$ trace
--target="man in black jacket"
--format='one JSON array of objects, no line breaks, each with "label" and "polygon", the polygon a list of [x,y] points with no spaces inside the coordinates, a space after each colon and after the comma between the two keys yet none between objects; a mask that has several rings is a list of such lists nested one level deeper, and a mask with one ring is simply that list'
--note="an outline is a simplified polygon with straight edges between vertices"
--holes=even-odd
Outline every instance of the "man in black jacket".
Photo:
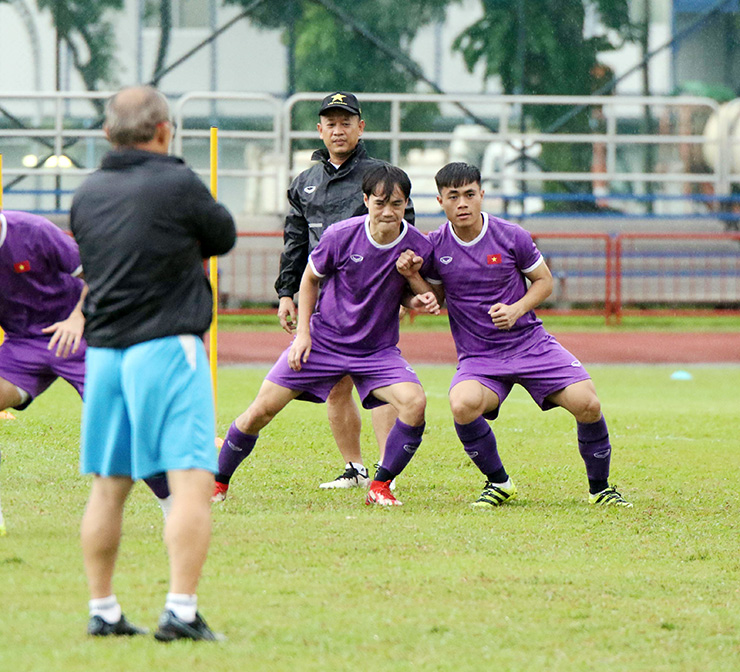
[{"label": "man in black jacket", "polygon": [[108,102],[104,131],[115,149],[104,157],[101,169],[87,178],[74,197],[70,225],[77,241],[89,291],[85,305],[87,352],[82,437],[81,471],[95,475],[81,530],[84,562],[91,596],[89,634],[98,636],[143,634],[125,619],[111,586],[120,539],[123,507],[134,481],[165,471],[172,494],[172,507],[164,527],[170,562],[170,588],[155,637],[162,642],[175,639],[212,640],[217,638],[197,611],[196,590],[209,545],[211,525],[209,500],[213,489],[215,420],[209,367],[201,336],[211,323],[212,295],[202,268],[202,258],[229,252],[237,238],[231,214],[213,199],[205,186],[183,161],[167,154],[173,131],[166,99],[150,86],[122,89]]},{"label": "man in black jacket", "polygon": [[[284,247],[280,263],[280,271],[275,287],[279,297],[278,317],[284,330],[293,334],[297,323],[294,296],[297,292],[310,253],[318,243],[323,232],[334,223],[367,213],[361,186],[365,172],[383,162],[369,156],[361,140],[365,125],[356,95],[340,91],[324,98],[320,108],[317,129],[325,147],[311,155],[316,164],[296,176],[288,191],[290,210],[284,226]],[[333,435],[345,463],[345,471],[334,480],[321,484],[321,488],[367,487],[370,483],[367,470],[363,464],[360,443],[361,420],[359,410],[352,397],[352,382],[348,375],[334,387],[327,401],[327,412]],[[225,498],[231,476],[246,455],[238,446],[240,438],[233,424],[221,450],[214,502]],[[395,410],[388,405],[372,410],[373,424],[381,455],[389,432],[396,419]],[[413,206],[410,200],[404,217],[411,225],[414,221]]]}]

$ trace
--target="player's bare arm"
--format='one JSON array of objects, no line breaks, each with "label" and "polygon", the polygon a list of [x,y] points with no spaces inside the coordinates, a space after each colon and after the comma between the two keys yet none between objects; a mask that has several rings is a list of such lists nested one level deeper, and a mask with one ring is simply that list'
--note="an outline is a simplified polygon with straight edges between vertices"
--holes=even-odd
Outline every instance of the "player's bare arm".
[{"label": "player's bare arm", "polygon": [[299,301],[301,308],[298,317],[298,323],[296,336],[291,346],[288,356],[289,367],[296,371],[300,371],[302,364],[307,361],[311,350],[310,318],[314,311],[318,297],[320,279],[313,271],[309,264],[305,270],[302,277],[299,294]]},{"label": "player's bare arm", "polygon": [[85,323],[85,319],[82,310],[83,303],[88,292],[88,285],[84,284],[78,301],[71,313],[65,320],[55,323],[44,328],[42,332],[46,334],[52,334],[47,349],[51,351],[56,347],[55,356],[67,358],[70,353],[75,353],[79,348],[83,335]]},{"label": "player's bare arm", "polygon": [[500,330],[510,330],[521,316],[540,305],[553,291],[553,279],[550,271],[544,260],[535,270],[524,274],[531,284],[524,296],[519,300],[510,305],[499,303],[494,304],[488,311],[494,325]]}]

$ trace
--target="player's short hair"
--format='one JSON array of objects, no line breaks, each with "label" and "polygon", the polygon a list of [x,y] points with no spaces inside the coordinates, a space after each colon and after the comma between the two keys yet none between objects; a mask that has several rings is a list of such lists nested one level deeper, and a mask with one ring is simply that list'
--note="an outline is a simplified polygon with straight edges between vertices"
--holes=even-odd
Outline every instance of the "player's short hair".
[{"label": "player's short hair", "polygon": [[481,174],[479,169],[475,166],[462,162],[454,162],[446,165],[438,171],[435,176],[435,180],[438,191],[441,194],[443,188],[458,188],[467,184],[476,183],[481,186]]},{"label": "player's short hair", "polygon": [[105,113],[105,126],[111,143],[116,146],[127,147],[150,141],[154,138],[157,125],[169,121],[169,107],[166,97],[151,86],[124,87],[107,101]]},{"label": "player's short hair", "polygon": [[408,200],[411,190],[411,183],[407,174],[401,169],[397,167],[386,163],[383,163],[368,170],[363,177],[362,188],[363,193],[367,196],[375,195],[386,199],[390,197],[397,185]]}]

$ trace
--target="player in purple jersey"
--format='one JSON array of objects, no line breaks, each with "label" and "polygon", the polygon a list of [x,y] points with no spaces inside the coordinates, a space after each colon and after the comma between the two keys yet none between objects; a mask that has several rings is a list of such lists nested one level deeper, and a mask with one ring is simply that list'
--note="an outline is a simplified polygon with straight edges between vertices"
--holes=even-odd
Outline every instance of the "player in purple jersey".
[{"label": "player in purple jersey", "polygon": [[[82,395],[84,380],[85,343],[82,338],[84,323],[81,307],[85,292],[84,282],[80,279],[81,269],[79,253],[75,242],[47,219],[23,211],[0,211],[0,285],[2,292],[0,303],[0,326],[5,332],[5,338],[0,347],[0,411],[10,408],[24,409],[59,377],[65,379]],[[0,536],[6,533],[0,510]]]},{"label": "player in purple jersey", "polygon": [[[585,463],[589,486],[589,503],[632,507],[609,482],[611,447],[607,428],[593,383],[581,363],[549,334],[533,311],[552,292],[552,275],[528,232],[519,226],[482,212],[481,176],[478,168],[462,163],[450,163],[437,173],[438,200],[449,221],[430,235],[434,248],[434,268],[428,279],[440,287],[439,299],[446,295],[450,325],[458,356],[458,367],[451,383],[449,397],[456,430],[466,452],[487,479],[483,492],[473,505],[485,509],[513,499],[518,492],[500,460],[494,435],[486,420],[494,420],[515,382],[521,384],[544,411],[559,405],[571,413],[576,420],[579,451]],[[408,265],[408,259],[401,258],[398,266]]]},{"label": "player in purple jersey", "polygon": [[[7,210],[0,213],[0,285],[3,289],[0,305],[0,326],[5,332],[5,339],[0,347],[0,411],[8,408],[25,409],[59,377],[72,384],[82,398],[84,387],[86,345],[83,335],[85,320],[81,308],[87,292],[83,276],[78,247],[74,240],[46,218],[24,212]],[[158,498],[164,514],[168,513],[170,502],[166,478],[162,475],[146,479],[146,483]]]},{"label": "player in purple jersey", "polygon": [[[237,467],[252,451],[260,431],[294,398],[324,403],[334,385],[345,376],[351,376],[366,409],[389,404],[397,410],[398,417],[388,436],[382,460],[366,497],[366,504],[400,505],[390,490],[390,483],[408,464],[422,440],[426,399],[419,380],[396,346],[399,336],[398,308],[402,304],[424,312],[439,313],[439,307],[430,286],[420,276],[430,268],[431,247],[428,238],[402,219],[412,185],[403,170],[384,164],[368,170],[363,179],[362,189],[369,214],[336,223],[326,230],[310,257],[300,285],[297,335],[292,344],[281,356],[266,377],[255,400],[230,426],[219,459],[219,472],[215,479],[226,487]],[[410,258],[402,276],[395,267],[401,251]]]}]

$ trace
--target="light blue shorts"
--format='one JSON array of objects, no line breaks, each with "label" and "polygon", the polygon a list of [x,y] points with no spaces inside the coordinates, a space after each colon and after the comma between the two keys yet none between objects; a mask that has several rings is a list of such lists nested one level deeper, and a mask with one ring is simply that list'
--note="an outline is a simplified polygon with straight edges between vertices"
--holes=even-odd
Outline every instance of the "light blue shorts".
[{"label": "light blue shorts", "polygon": [[215,446],[215,416],[212,387],[207,358],[202,341],[191,334],[150,340],[124,349],[87,347],[81,446],[81,472],[109,476],[128,476],[136,480],[169,470],[202,469],[216,473],[217,465]]}]

